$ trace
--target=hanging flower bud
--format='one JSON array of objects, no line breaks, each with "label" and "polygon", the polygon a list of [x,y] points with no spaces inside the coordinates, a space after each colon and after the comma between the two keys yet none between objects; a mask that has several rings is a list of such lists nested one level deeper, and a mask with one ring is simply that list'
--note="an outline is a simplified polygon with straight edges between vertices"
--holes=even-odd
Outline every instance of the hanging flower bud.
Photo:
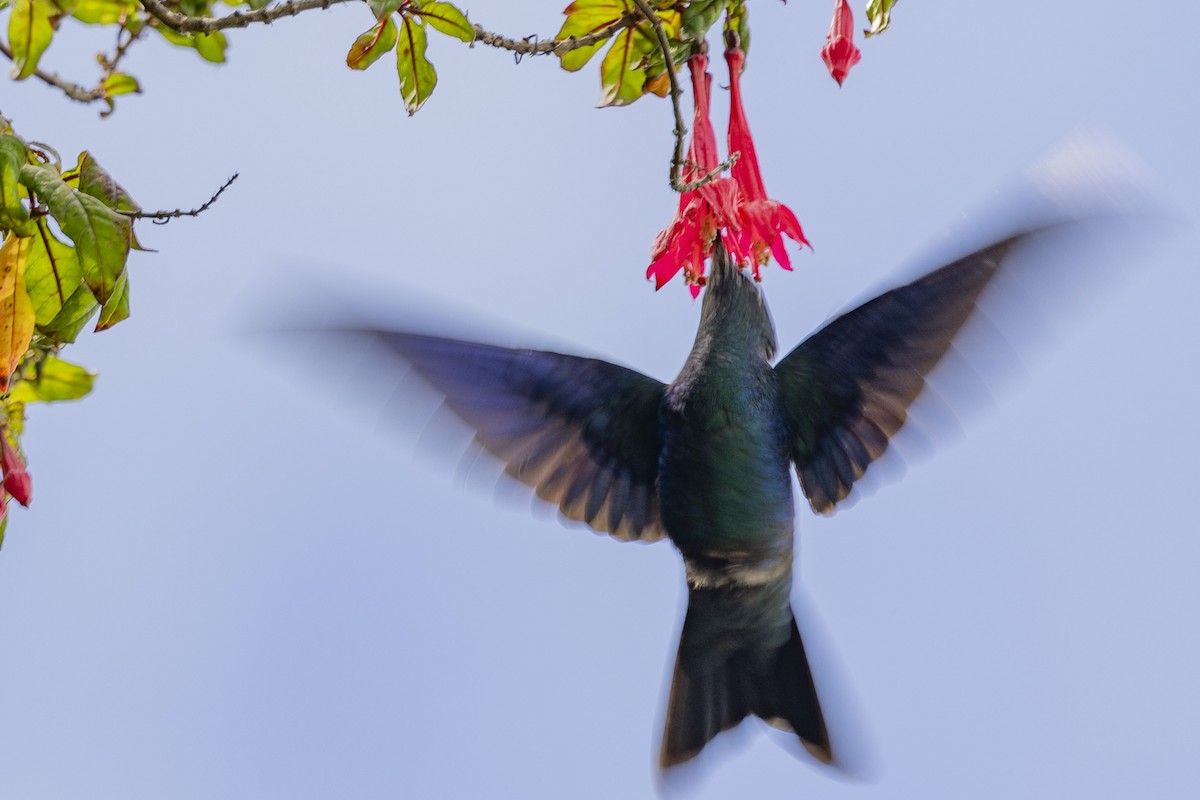
[{"label": "hanging flower bud", "polygon": [[0,469],[3,473],[3,489],[24,506],[28,506],[31,499],[31,479],[19,454],[10,442],[6,427],[0,427]]},{"label": "hanging flower bud", "polygon": [[851,67],[858,63],[861,57],[860,51],[853,43],[854,26],[852,13],[846,0],[836,0],[833,17],[826,44],[821,51],[821,56],[835,81],[841,86]]}]

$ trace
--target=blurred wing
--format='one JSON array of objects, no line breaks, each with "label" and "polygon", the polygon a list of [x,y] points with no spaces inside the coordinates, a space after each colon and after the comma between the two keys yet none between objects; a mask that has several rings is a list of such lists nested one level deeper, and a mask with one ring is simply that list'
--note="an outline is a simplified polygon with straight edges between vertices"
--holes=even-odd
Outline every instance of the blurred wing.
[{"label": "blurred wing", "polygon": [[793,459],[805,494],[815,512],[831,513],[875,459],[883,454],[891,438],[906,421],[908,407],[925,386],[924,377],[946,353],[952,340],[976,307],[976,301],[1020,236],[1014,236],[974,253],[882,295],[829,322],[780,361],[775,369],[780,382]]},{"label": "blurred wing", "polygon": [[663,538],[655,483],[662,436],[658,415],[665,385],[635,371],[599,360],[532,350],[516,350],[421,335],[375,331],[380,340],[399,353],[426,380],[445,395],[447,406],[476,430],[476,441],[506,464],[506,473],[533,487],[540,498],[557,505],[565,516],[620,539],[651,541]]}]

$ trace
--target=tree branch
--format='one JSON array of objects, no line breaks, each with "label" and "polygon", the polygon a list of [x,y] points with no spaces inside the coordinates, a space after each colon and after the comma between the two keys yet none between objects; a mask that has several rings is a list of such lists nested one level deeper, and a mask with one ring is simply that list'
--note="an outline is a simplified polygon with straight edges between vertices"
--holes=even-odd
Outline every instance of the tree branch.
[{"label": "tree branch", "polygon": [[[72,83],[61,78],[56,74],[43,71],[39,69],[32,74],[45,83],[62,91],[69,98],[85,104],[91,103],[104,97],[104,90],[100,87],[88,89],[78,84]],[[0,41],[0,53],[11,61],[15,61],[14,54],[4,43]]]},{"label": "tree branch", "polygon": [[186,216],[195,217],[207,210],[214,204],[227,188],[231,186],[239,177],[239,173],[234,173],[204,204],[189,211],[180,210],[148,212],[142,211],[131,212],[123,211],[117,212],[131,219],[140,219],[147,218],[151,219],[157,224],[164,224],[175,218]]},{"label": "tree branch", "polygon": [[178,12],[168,7],[160,0],[139,0],[142,6],[161,23],[171,29],[183,33],[210,33],[229,28],[243,28],[256,23],[269,24],[275,20],[318,8],[325,9],[351,0],[290,0],[279,5],[246,12],[237,11],[221,17],[193,17]]},{"label": "tree branch", "polygon": [[627,13],[610,25],[583,37],[571,37],[563,41],[549,40],[538,40],[535,36],[522,39],[512,39],[488,31],[478,24],[473,25],[476,37],[475,41],[490,46],[510,51],[519,57],[526,55],[562,55],[571,51],[603,42],[622,30],[631,26],[640,18],[641,14]]}]

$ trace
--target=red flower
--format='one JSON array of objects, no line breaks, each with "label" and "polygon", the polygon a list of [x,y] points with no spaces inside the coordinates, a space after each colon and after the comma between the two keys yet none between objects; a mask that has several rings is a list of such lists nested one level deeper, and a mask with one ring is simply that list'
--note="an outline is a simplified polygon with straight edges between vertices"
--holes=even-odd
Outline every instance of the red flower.
[{"label": "red flower", "polygon": [[[667,228],[660,232],[652,249],[651,262],[646,275],[655,279],[657,290],[682,270],[694,298],[704,284],[705,261],[711,253],[713,239],[720,232],[731,252],[738,252],[734,237],[739,225],[737,209],[739,194],[737,187],[731,179],[722,177],[714,180],[695,190],[681,194],[677,213]],[[689,58],[695,109],[692,138],[681,178],[685,184],[695,181],[715,170],[719,164],[716,137],[710,118],[710,96],[711,76],[706,72],[707,58],[702,53]]]},{"label": "red flower", "polygon": [[835,81],[841,86],[851,67],[858,63],[861,57],[860,51],[853,43],[854,26],[852,13],[846,0],[836,0],[834,13],[826,44],[821,51],[821,55]]},{"label": "red flower", "polygon": [[785,250],[782,235],[785,234],[800,244],[811,246],[804,236],[797,218],[787,206],[768,198],[761,174],[754,145],[744,110],[740,85],[740,76],[744,66],[745,54],[740,48],[731,48],[725,52],[730,74],[731,101],[728,137],[730,153],[737,152],[740,156],[730,171],[741,195],[738,211],[741,229],[734,232],[735,246],[729,248],[734,257],[742,263],[749,262],[756,280],[760,280],[759,268],[769,260],[772,253],[783,269],[791,269],[790,260]]},{"label": "red flower", "polygon": [[3,473],[3,489],[24,506],[28,506],[31,499],[31,479],[20,456],[9,440],[6,428],[0,426],[0,469]]}]

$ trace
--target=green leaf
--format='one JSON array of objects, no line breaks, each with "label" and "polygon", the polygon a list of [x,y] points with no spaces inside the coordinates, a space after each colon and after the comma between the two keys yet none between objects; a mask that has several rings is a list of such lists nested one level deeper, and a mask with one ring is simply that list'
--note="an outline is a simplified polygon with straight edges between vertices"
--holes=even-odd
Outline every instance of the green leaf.
[{"label": "green leaf", "polygon": [[47,324],[38,328],[49,340],[62,343],[73,343],[92,317],[100,307],[87,285],[79,285],[52,320]]},{"label": "green leaf", "polygon": [[[565,41],[571,38],[577,38],[597,32],[613,24],[629,11],[628,3],[621,0],[575,0],[563,12],[566,16],[562,27],[555,37],[555,41]],[[582,68],[606,42],[602,41],[594,44],[572,50],[560,55],[560,64],[564,70],[573,72]]]},{"label": "green leaf", "polygon": [[123,94],[140,93],[141,91],[140,85],[136,78],[125,73],[116,72],[108,75],[103,80],[102,87],[109,98]]},{"label": "green leaf", "polygon": [[25,286],[25,271],[31,239],[9,233],[0,247],[0,390],[7,390],[10,379],[25,356],[32,338],[35,321],[32,305]]},{"label": "green leaf", "polygon": [[437,80],[436,71],[425,55],[427,44],[426,34],[423,24],[404,14],[399,32],[397,47],[397,65],[403,99],[410,116],[414,114],[426,101],[435,87]]},{"label": "green leaf", "polygon": [[726,4],[726,0],[696,0],[687,5],[682,12],[682,31],[685,38],[698,40],[703,39],[709,30],[717,20]]},{"label": "green leaf", "polygon": [[207,61],[214,63],[224,63],[227,46],[227,41],[223,32],[218,31],[211,33],[201,33],[193,34],[194,40],[194,46],[198,54]]},{"label": "green leaf", "polygon": [[104,25],[111,25],[118,24],[124,16],[131,16],[136,9],[136,4],[122,0],[78,0],[71,11],[71,16],[85,24]]},{"label": "green leaf", "polygon": [[48,355],[40,364],[34,373],[15,385],[10,393],[10,399],[23,403],[36,402],[51,402],[77,400],[89,394],[92,390],[96,376],[82,367],[62,360],[53,355]]},{"label": "green leaf", "polygon": [[21,172],[21,183],[35,193],[48,208],[62,230],[74,243],[86,284],[101,304],[105,304],[114,293],[118,280],[123,273],[132,238],[131,220],[110,208],[94,196],[74,189],[64,182],[52,167],[26,165]]},{"label": "green leaf", "polygon": [[870,0],[867,5],[866,12],[871,27],[863,32],[867,37],[884,32],[890,26],[890,12],[898,0]]},{"label": "green leaf", "polygon": [[560,55],[560,64],[563,69],[570,72],[577,71],[587,64],[598,50],[607,42],[601,41],[594,44],[572,50]]},{"label": "green leaf", "polygon": [[627,28],[616,35],[601,64],[602,93],[599,106],[621,106],[630,104],[642,96],[647,75],[645,69],[639,66],[640,62],[657,44],[656,40],[651,40],[638,28]]},{"label": "green leaf", "polygon": [[445,34],[459,39],[467,43],[472,43],[475,39],[475,31],[465,14],[449,2],[432,1],[421,3],[420,7],[413,11],[435,29]]},{"label": "green leaf", "polygon": [[384,54],[394,48],[397,40],[397,29],[390,17],[385,17],[369,30],[358,37],[352,46],[346,58],[347,66],[352,69],[363,70],[370,66]]},{"label": "green leaf", "polygon": [[109,329],[130,316],[129,303],[129,292],[127,272],[123,271],[118,277],[113,293],[103,305],[95,330],[98,332]]},{"label": "green leaf", "polygon": [[177,46],[192,48],[204,59],[213,63],[221,63],[225,62],[226,39],[223,32],[217,31],[209,34],[199,33],[179,33],[160,24],[153,27],[169,42]]},{"label": "green leaf", "polygon": [[82,271],[74,248],[57,239],[44,218],[36,221],[36,233],[33,237],[26,268],[26,285],[35,313],[36,322],[39,327],[47,325],[56,317],[72,294],[83,285]]},{"label": "green leaf", "polygon": [[58,239],[53,233],[44,219],[38,219],[36,234],[33,238],[26,266],[26,286],[35,314],[36,325],[41,334],[54,343],[72,343],[100,306],[83,280],[83,273],[74,248]]},{"label": "green leaf", "polygon": [[389,16],[398,10],[408,0],[366,0],[369,7],[376,19],[381,19],[386,16]]},{"label": "green leaf", "polygon": [[0,137],[0,229],[12,231],[21,236],[32,235],[33,229],[26,206],[21,200],[19,178],[21,168],[26,162],[26,145],[18,136],[3,133]]},{"label": "green leaf", "polygon": [[14,66],[11,76],[18,80],[24,79],[35,72],[41,56],[50,44],[54,31],[51,18],[57,15],[58,9],[51,0],[16,0],[9,19],[8,36],[9,46],[12,51]]}]

